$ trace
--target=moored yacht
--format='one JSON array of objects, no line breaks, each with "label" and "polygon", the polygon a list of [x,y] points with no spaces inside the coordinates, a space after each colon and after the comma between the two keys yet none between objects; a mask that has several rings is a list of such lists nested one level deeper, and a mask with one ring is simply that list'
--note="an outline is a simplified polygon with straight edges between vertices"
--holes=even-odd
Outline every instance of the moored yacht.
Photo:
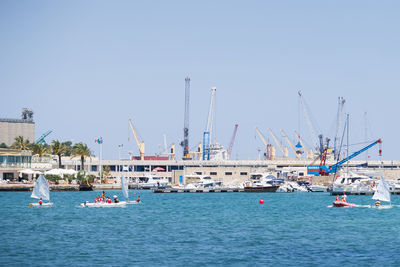
[{"label": "moored yacht", "polygon": [[244,182],[244,191],[247,192],[276,192],[277,190],[284,181],[281,179],[277,179],[274,175],[267,173],[251,173],[248,181]]}]

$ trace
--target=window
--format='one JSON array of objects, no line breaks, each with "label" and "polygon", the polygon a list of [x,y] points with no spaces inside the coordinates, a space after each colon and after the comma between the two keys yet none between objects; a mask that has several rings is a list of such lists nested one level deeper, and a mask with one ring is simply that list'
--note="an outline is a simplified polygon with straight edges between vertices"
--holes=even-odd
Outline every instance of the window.
[{"label": "window", "polygon": [[202,175],[202,172],[195,172],[195,174],[200,175]]},{"label": "window", "polygon": [[217,175],[217,172],[210,172],[210,175]]},{"label": "window", "polygon": [[225,172],[225,175],[232,175],[232,172]]},{"label": "window", "polygon": [[247,174],[247,172],[240,172],[240,175],[246,176]]}]

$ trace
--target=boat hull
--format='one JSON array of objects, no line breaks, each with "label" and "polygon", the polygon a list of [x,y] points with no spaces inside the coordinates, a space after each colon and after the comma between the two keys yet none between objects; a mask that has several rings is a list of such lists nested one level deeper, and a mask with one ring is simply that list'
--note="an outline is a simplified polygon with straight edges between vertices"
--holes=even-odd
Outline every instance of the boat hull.
[{"label": "boat hull", "polygon": [[125,207],[127,203],[126,202],[112,203],[91,203],[87,202],[85,203],[81,203],[80,205],[81,207],[96,208],[104,208],[121,207]]},{"label": "boat hull", "polygon": [[333,206],[336,207],[356,207],[357,205],[352,203],[344,202],[346,201],[337,200],[333,202]]},{"label": "boat hull", "polygon": [[44,203],[41,205],[38,203],[30,203],[29,205],[30,209],[31,207],[34,208],[45,208],[52,207],[53,205],[53,203]]},{"label": "boat hull", "polygon": [[279,187],[280,186],[261,186],[259,187],[246,187],[244,188],[244,192],[276,192]]}]

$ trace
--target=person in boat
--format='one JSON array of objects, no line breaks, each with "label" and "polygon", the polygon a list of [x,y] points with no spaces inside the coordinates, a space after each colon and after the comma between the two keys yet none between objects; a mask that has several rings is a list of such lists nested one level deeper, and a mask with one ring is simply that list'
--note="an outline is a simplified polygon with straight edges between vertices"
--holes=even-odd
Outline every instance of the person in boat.
[{"label": "person in boat", "polygon": [[112,203],[111,199],[107,197],[107,199],[106,203],[111,204]]},{"label": "person in boat", "polygon": [[346,202],[347,198],[348,197],[344,194],[346,193],[343,193],[342,200],[344,202]]},{"label": "person in boat", "polygon": [[136,200],[137,203],[141,202],[140,201],[140,197],[139,194]]},{"label": "person in boat", "polygon": [[106,198],[105,197],[105,191],[103,191],[101,195],[101,197],[103,200],[104,202]]},{"label": "person in boat", "polygon": [[336,197],[335,201],[339,201],[339,195],[336,195]]},{"label": "person in boat", "polygon": [[381,205],[381,203],[378,199],[375,203],[376,208],[377,207]]},{"label": "person in boat", "polygon": [[40,204],[38,205],[41,205],[43,204],[43,201],[41,197],[38,203]]},{"label": "person in boat", "polygon": [[114,195],[114,203],[119,203],[119,201],[118,196]]}]

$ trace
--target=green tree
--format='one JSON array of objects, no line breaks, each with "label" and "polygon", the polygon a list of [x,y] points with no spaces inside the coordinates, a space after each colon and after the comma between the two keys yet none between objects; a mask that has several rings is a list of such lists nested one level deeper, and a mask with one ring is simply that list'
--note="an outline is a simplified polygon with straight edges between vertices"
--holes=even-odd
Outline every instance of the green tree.
[{"label": "green tree", "polygon": [[8,148],[8,147],[4,142],[0,144],[0,148]]},{"label": "green tree", "polygon": [[67,147],[63,144],[65,143],[61,143],[57,140],[53,140],[51,146],[52,153],[53,155],[57,155],[58,157],[59,168],[61,168],[62,164],[61,157],[66,153],[67,149]]},{"label": "green tree", "polygon": [[77,156],[79,156],[81,161],[81,170],[84,170],[84,165],[85,157],[89,157],[91,156],[91,152],[87,145],[81,142],[76,144],[75,144],[72,151],[72,155]]},{"label": "green tree", "polygon": [[66,147],[66,150],[64,154],[66,156],[71,156],[72,154],[73,147],[72,146],[72,142],[70,141],[65,141],[67,142],[63,142],[62,145]]},{"label": "green tree", "polygon": [[30,142],[22,136],[17,136],[16,138],[15,136],[15,141],[11,146],[11,148],[21,150],[30,150],[31,146]]},{"label": "green tree", "polygon": [[37,154],[41,159],[42,157],[42,156],[49,153],[50,152],[50,148],[49,145],[41,143],[37,143],[39,144],[33,144],[32,147],[32,152],[35,156]]}]

